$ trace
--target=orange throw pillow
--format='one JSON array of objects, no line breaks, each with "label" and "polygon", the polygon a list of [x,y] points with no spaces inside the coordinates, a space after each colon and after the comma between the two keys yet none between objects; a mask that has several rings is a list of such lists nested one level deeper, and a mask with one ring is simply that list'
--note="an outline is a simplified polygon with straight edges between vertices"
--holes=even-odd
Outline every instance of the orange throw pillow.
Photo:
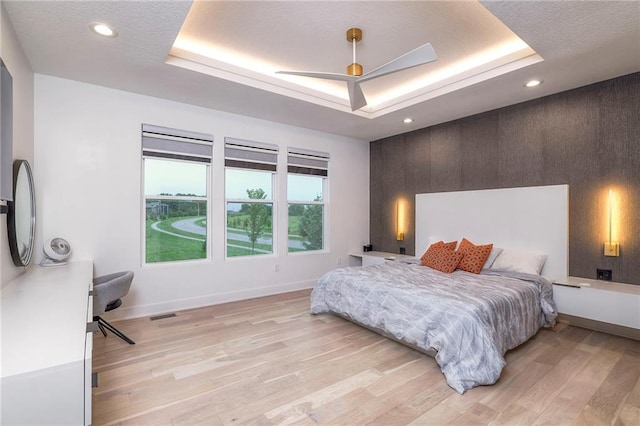
[{"label": "orange throw pillow", "polygon": [[456,251],[464,255],[457,266],[458,269],[477,274],[479,274],[483,266],[490,254],[494,244],[480,245],[475,245],[464,237],[461,242],[460,248]]},{"label": "orange throw pillow", "polygon": [[450,251],[454,251],[458,242],[456,241],[445,243],[442,241],[438,241],[438,242],[431,244],[422,256],[421,259],[422,266],[425,266],[425,260],[431,257],[437,249],[442,249]]},{"label": "orange throw pillow", "polygon": [[444,243],[443,241],[443,247],[444,249],[453,251],[455,250],[457,245],[457,241],[451,241],[453,242]]},{"label": "orange throw pillow", "polygon": [[454,271],[463,256],[462,254],[455,251],[457,241],[445,243],[442,240],[429,246],[427,250],[421,258],[421,265],[429,267],[445,273],[450,273]]},{"label": "orange throw pillow", "polygon": [[422,266],[426,266],[444,273],[453,273],[464,255],[458,251],[448,250],[441,248],[437,248],[422,262]]}]

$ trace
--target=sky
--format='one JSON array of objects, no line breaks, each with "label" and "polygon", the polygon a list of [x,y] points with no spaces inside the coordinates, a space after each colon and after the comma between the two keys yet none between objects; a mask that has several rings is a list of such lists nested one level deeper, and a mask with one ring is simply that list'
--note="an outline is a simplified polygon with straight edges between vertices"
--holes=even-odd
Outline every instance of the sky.
[{"label": "sky", "polygon": [[[206,196],[207,168],[206,164],[191,163],[175,161],[161,160],[145,158],[145,195],[152,196],[162,193],[173,194],[195,194],[199,196]],[[267,195],[267,199],[272,199],[271,173],[267,172],[232,169],[225,169],[225,198],[236,199],[242,199],[247,198],[247,189],[263,189]],[[315,197],[322,194],[322,178],[313,176],[288,175],[287,194],[288,200],[297,201],[313,201]]]}]

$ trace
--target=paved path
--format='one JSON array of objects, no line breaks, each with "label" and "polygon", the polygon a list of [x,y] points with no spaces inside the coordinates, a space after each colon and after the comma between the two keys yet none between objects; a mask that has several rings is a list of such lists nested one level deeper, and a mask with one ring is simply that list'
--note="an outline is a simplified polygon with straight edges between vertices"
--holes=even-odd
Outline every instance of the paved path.
[{"label": "paved path", "polygon": [[[176,229],[198,235],[206,236],[207,232],[207,228],[195,223],[203,218],[201,216],[196,218],[191,218],[178,220],[172,223],[172,227]],[[186,239],[205,242],[205,239],[187,236],[181,234],[175,233],[161,229],[158,226],[159,221],[151,225],[152,229],[162,233]],[[245,242],[250,242],[249,236],[245,233],[228,229],[227,232],[227,239]],[[287,242],[290,248],[305,249],[305,248],[301,241],[297,240],[291,240]],[[258,244],[273,245],[273,237],[261,237],[255,242]],[[243,248],[247,247],[227,243],[228,246]],[[255,251],[269,253],[272,251],[263,250],[255,248]]]},{"label": "paved path", "polygon": [[203,242],[207,240],[205,239],[191,237],[179,234],[164,230],[159,228],[158,225],[161,221],[160,221],[153,223],[151,226],[151,228],[159,232],[174,236],[181,238],[198,241]]},{"label": "paved path", "polygon": [[207,231],[206,227],[201,226],[195,222],[204,218],[202,217],[198,217],[196,218],[192,218],[184,219],[173,222],[171,226],[176,229],[200,235],[206,235]]}]

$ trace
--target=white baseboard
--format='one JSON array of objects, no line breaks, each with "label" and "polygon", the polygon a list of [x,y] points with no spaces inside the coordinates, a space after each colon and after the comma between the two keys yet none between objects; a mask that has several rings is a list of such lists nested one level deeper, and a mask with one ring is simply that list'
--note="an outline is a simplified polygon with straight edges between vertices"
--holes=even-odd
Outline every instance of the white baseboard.
[{"label": "white baseboard", "polygon": [[198,297],[176,300],[154,304],[133,306],[122,306],[103,315],[105,319],[110,321],[137,318],[196,308],[230,302],[243,300],[272,295],[313,288],[317,280],[310,280],[268,287],[262,287],[234,292],[213,294]]}]

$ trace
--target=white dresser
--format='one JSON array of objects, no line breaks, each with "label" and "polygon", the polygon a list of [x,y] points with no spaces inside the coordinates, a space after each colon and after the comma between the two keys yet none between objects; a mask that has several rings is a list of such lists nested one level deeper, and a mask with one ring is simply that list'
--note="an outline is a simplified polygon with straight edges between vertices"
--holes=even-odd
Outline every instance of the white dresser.
[{"label": "white dresser", "polygon": [[91,425],[92,351],[92,332],[88,330],[92,321],[92,288],[93,266],[91,261],[69,263],[63,266],[43,267],[36,265],[30,266],[27,272],[4,287],[0,294],[1,312],[0,321],[1,362],[0,403],[2,407],[0,421],[1,425]]}]

